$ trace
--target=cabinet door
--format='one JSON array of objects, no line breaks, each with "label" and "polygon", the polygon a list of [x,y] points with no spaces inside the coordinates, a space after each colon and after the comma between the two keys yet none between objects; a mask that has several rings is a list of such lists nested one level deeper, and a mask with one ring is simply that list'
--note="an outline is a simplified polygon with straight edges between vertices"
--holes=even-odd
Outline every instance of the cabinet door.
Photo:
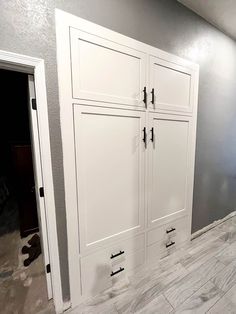
[{"label": "cabinet door", "polygon": [[77,180],[80,241],[81,252],[108,244],[109,242],[139,231],[144,227],[144,159],[143,157],[145,149],[142,137],[145,116],[143,112],[115,109],[111,109],[87,106],[75,105],[74,110],[75,141],[76,153]]},{"label": "cabinet door", "polygon": [[71,57],[73,96],[75,98],[104,102],[144,107],[143,96],[143,91],[146,79],[146,54],[132,48],[127,47],[112,41],[90,34],[75,29],[71,29]]},{"label": "cabinet door", "polygon": [[148,214],[148,221],[150,226],[165,222],[182,216],[186,214],[187,206],[187,196],[188,191],[187,186],[188,182],[189,162],[189,154],[190,138],[191,124],[188,117],[184,117],[156,114],[150,114],[150,119],[149,124],[154,134],[153,142],[149,146],[149,184],[150,192]]},{"label": "cabinet door", "polygon": [[193,96],[192,70],[182,66],[156,57],[150,56],[150,60],[149,64],[150,68],[150,88],[153,89],[153,97],[152,101],[151,108],[156,110],[165,111],[183,112],[190,113],[192,112]]}]

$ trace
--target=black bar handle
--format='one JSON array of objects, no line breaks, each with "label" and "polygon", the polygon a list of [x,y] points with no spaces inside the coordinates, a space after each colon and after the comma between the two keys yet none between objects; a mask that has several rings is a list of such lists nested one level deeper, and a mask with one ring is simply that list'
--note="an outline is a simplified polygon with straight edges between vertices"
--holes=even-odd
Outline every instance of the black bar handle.
[{"label": "black bar handle", "polygon": [[114,272],[112,270],[112,273],[110,275],[111,277],[125,270],[124,269],[123,267],[120,267],[120,269]]},{"label": "black bar handle", "polygon": [[155,100],[155,92],[153,87],[151,91],[152,99],[151,97],[151,102],[154,106]]},{"label": "black bar handle", "polygon": [[175,228],[170,228],[172,229],[166,230],[166,232],[167,234],[172,232],[176,230]]},{"label": "black bar handle", "polygon": [[144,127],[143,130],[143,141],[145,145],[145,148],[147,143],[147,138],[146,127]]},{"label": "black bar handle", "polygon": [[154,128],[152,126],[151,131],[151,141],[154,142]]},{"label": "black bar handle", "polygon": [[111,257],[110,258],[112,259],[117,257],[125,253],[123,252],[125,251],[120,251],[119,253],[115,254],[111,254]]},{"label": "black bar handle", "polygon": [[166,244],[166,248],[173,246],[175,243],[174,241],[170,241],[172,242],[168,244]]},{"label": "black bar handle", "polygon": [[146,85],[143,90],[144,96],[143,101],[146,107],[147,107],[147,90]]}]

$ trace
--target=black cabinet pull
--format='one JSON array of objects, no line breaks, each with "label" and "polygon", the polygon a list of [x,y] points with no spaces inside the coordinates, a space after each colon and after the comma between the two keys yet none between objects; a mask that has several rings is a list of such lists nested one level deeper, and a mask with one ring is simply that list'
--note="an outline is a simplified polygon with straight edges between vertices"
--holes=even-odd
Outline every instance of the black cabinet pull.
[{"label": "black cabinet pull", "polygon": [[166,230],[166,232],[167,234],[172,232],[176,230],[175,228],[170,228],[172,229]]},{"label": "black cabinet pull", "polygon": [[111,257],[110,258],[112,259],[117,257],[125,253],[123,252],[125,251],[120,251],[119,253],[115,254],[111,254]]},{"label": "black cabinet pull", "polygon": [[120,267],[120,269],[114,272],[112,270],[112,273],[110,275],[111,277],[125,270],[124,269],[123,267]]},{"label": "black cabinet pull", "polygon": [[145,147],[146,149],[147,139],[146,126],[145,128],[144,126],[143,131],[143,141],[145,145]]},{"label": "black cabinet pull", "polygon": [[166,244],[166,248],[173,246],[175,243],[174,241],[170,241],[172,242],[168,244]]},{"label": "black cabinet pull", "polygon": [[143,90],[144,96],[143,101],[146,107],[147,107],[147,92],[146,85]]},{"label": "black cabinet pull", "polygon": [[152,126],[151,131],[151,141],[154,142],[154,128]]},{"label": "black cabinet pull", "polygon": [[151,102],[154,106],[155,99],[155,95],[154,88],[153,87],[151,91],[152,99],[151,97]]}]

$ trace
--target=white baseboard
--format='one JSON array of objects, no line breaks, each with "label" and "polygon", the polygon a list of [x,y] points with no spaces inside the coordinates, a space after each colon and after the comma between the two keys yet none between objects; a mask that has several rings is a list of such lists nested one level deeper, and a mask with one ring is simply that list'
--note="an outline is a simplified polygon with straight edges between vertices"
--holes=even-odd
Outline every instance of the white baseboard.
[{"label": "white baseboard", "polygon": [[208,231],[212,229],[218,225],[235,216],[236,216],[236,211],[234,211],[232,212],[223,218],[216,221],[214,221],[214,222],[199,230],[191,235],[191,240],[192,240],[200,236]]}]

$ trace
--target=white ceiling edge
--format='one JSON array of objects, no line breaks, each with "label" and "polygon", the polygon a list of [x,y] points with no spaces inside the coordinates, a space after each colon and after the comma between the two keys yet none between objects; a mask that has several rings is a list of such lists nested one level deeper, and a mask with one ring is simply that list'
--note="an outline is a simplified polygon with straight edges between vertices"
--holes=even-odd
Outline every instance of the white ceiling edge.
[{"label": "white ceiling edge", "polygon": [[234,0],[180,0],[176,0],[203,18],[208,22],[233,39],[236,40],[236,1]]}]

